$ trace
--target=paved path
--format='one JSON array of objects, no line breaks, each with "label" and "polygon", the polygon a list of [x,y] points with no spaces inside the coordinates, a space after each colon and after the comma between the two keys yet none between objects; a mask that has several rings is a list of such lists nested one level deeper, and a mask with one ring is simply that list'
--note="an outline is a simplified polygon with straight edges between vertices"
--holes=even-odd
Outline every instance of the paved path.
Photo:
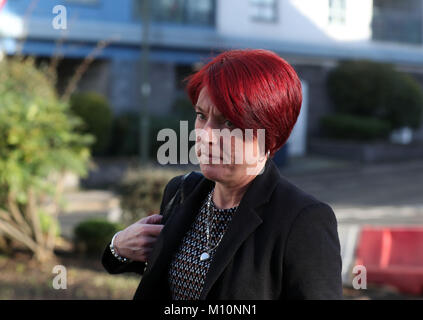
[{"label": "paved path", "polygon": [[[365,224],[398,226],[403,225],[423,225],[423,159],[419,161],[373,165],[363,165],[322,158],[308,157],[301,159],[292,159],[289,166],[281,169],[281,174],[299,187],[332,206],[337,217],[343,261],[343,281],[347,288],[351,287],[351,267],[354,262],[354,248],[360,226]],[[64,236],[71,237],[74,226],[82,220],[93,217],[116,218],[119,212],[118,200],[112,192],[92,190],[67,194],[67,198],[70,205],[67,210],[59,217]],[[370,295],[366,291],[357,295]],[[378,289],[377,293],[386,291]],[[353,290],[353,296],[358,294]],[[199,168],[190,168],[195,171]]]},{"label": "paved path", "polygon": [[120,205],[118,197],[113,192],[101,190],[91,190],[87,191],[83,191],[67,193],[65,195],[65,200],[67,204],[65,209],[59,216],[59,221],[60,223],[62,236],[69,239],[73,238],[73,231],[75,226],[86,219],[97,218],[102,218],[107,219],[110,221],[118,221],[121,213]]},{"label": "paved path", "polygon": [[312,171],[306,172],[291,172],[287,170],[282,170],[282,174],[299,187],[332,206],[340,223],[377,224],[381,225],[418,224],[423,225],[423,160],[408,162],[359,166],[355,165],[347,166],[321,172]]},{"label": "paved path", "polygon": [[[299,187],[332,206],[337,217],[342,259],[342,276],[345,287],[351,289],[353,275],[352,270],[355,263],[355,251],[361,228],[364,225],[397,227],[402,226],[423,226],[423,160],[419,161],[373,165],[359,165],[348,163],[341,165],[334,166],[322,160],[316,161],[312,159],[302,164],[298,163],[282,170],[282,174]],[[360,295],[367,295],[367,291],[354,293]],[[375,292],[385,292],[379,289]],[[315,167],[319,164],[319,168]]]},{"label": "paved path", "polygon": [[[281,173],[292,182],[304,190],[331,205],[334,210],[340,225],[363,224],[386,225],[423,225],[423,160],[401,163],[360,166],[356,164],[321,158],[310,157],[302,159],[293,159],[288,167],[281,169]],[[69,205],[66,211],[61,214],[60,221],[64,236],[71,237],[73,228],[76,224],[85,219],[93,217],[101,217],[115,219],[119,213],[118,200],[112,192],[91,190],[66,194]]]}]

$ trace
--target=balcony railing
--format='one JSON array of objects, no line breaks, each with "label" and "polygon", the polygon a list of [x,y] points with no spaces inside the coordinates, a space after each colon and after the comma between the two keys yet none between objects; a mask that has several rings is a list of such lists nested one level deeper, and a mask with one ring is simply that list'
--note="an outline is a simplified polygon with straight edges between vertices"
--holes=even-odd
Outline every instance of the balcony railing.
[{"label": "balcony railing", "polygon": [[[152,21],[156,23],[175,24],[184,25],[215,26],[215,14],[216,0],[157,0],[151,1],[151,3],[151,13]],[[134,11],[135,19],[140,19],[141,17],[142,0],[134,0]]]},{"label": "balcony railing", "polygon": [[373,31],[372,36],[374,40],[398,42],[402,43],[417,44],[422,44],[422,10],[420,9],[412,12],[408,11],[404,11],[382,8],[384,9],[376,8],[375,7],[372,22],[372,27]]}]

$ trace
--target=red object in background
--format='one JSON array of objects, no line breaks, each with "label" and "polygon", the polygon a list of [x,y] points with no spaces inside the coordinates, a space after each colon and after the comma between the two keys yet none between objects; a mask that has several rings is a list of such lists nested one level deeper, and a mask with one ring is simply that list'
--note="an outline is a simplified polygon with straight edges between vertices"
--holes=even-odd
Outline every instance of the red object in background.
[{"label": "red object in background", "polygon": [[356,264],[365,265],[367,272],[367,283],[384,284],[393,286],[403,293],[418,294],[423,294],[423,227],[394,227],[390,228],[380,227],[364,227],[361,232],[356,255]]},{"label": "red object in background", "polygon": [[0,0],[0,12],[2,8],[3,7],[7,0]]}]

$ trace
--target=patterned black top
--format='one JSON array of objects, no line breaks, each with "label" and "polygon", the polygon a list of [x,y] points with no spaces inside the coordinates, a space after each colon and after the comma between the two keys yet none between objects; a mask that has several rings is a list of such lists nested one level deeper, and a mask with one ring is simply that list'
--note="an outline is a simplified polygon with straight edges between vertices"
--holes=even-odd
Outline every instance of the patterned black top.
[{"label": "patterned black top", "polygon": [[[217,209],[211,200],[210,209],[211,214],[208,218],[207,209],[207,196],[193,224],[183,239],[179,248],[172,259],[169,270],[169,282],[173,300],[198,300],[202,291],[205,279],[215,252],[217,248],[215,246],[224,234],[238,206],[226,209]],[[207,218],[210,222],[210,242],[209,247],[214,249],[210,252],[210,259],[200,261],[200,255],[207,250],[207,241],[206,230]]]}]

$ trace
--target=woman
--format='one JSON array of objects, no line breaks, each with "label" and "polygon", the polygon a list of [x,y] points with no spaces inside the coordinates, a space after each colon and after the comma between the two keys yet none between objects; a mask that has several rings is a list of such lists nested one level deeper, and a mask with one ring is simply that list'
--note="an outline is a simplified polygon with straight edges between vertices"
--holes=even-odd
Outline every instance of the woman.
[{"label": "woman", "polygon": [[[175,205],[166,219],[157,214],[143,219],[116,234],[104,252],[103,265],[110,273],[135,272],[144,275],[134,297],[140,299],[335,299],[342,299],[341,260],[336,218],[331,208],[293,185],[283,178],[271,158],[287,141],[299,114],[302,100],[300,80],[291,66],[273,52],[264,50],[235,50],[222,53],[188,79],[187,92],[196,110],[197,150],[202,175],[198,178],[188,176],[183,187],[186,194],[182,203]],[[178,190],[182,175],[172,179],[165,188],[161,206],[161,213]],[[220,134],[226,130],[230,132],[253,130],[254,134],[248,137],[236,135],[228,141]],[[264,139],[259,138],[258,129],[265,129]]]}]

